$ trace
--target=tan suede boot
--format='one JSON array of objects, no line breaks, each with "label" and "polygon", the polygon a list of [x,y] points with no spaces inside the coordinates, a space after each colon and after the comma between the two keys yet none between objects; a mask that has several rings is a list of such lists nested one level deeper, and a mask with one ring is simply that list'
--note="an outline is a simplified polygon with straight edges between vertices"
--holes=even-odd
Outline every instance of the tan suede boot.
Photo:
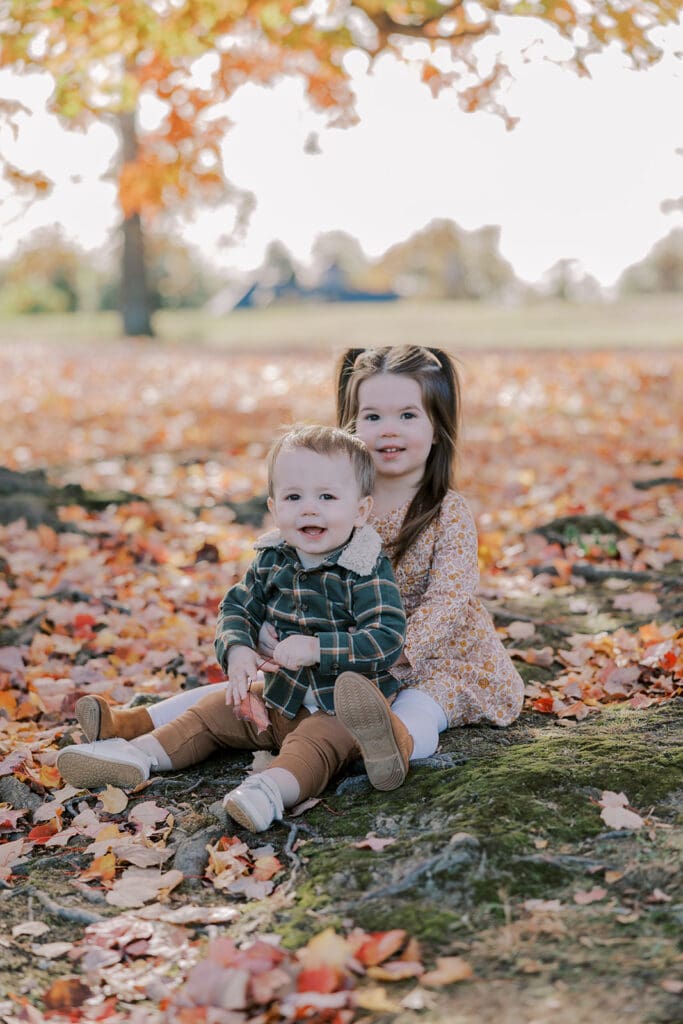
[{"label": "tan suede boot", "polygon": [[365,677],[355,672],[344,672],[336,679],[334,691],[335,713],[357,742],[372,786],[379,790],[386,791],[396,789],[403,783],[409,769],[409,759],[413,749],[413,740],[405,725],[391,710],[391,706],[377,686]]},{"label": "tan suede boot", "polygon": [[130,740],[154,730],[154,724],[146,707],[122,708],[111,707],[103,697],[91,695],[80,698],[75,705],[75,715],[89,742],[112,738],[119,738]]}]

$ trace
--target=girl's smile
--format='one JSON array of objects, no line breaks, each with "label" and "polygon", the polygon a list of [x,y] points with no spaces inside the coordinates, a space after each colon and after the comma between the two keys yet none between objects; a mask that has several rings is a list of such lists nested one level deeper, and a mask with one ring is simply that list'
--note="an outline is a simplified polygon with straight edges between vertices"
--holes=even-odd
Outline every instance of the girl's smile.
[{"label": "girl's smile", "polygon": [[434,441],[434,431],[424,406],[420,384],[413,378],[403,374],[377,374],[360,383],[358,394],[359,406],[356,424],[356,433],[367,445],[371,452],[378,474],[402,479],[411,486],[417,486],[422,477],[427,459]]}]

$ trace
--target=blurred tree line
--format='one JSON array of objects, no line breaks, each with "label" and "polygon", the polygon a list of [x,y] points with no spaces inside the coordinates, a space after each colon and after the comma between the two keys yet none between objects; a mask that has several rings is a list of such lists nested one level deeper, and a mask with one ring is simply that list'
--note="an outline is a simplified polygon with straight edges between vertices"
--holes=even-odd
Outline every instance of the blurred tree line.
[{"label": "blurred tree line", "polygon": [[[120,306],[125,334],[151,336],[155,286],[149,236],[159,213],[210,203],[232,202],[243,217],[248,215],[248,197],[228,180],[221,147],[230,125],[224,105],[245,83],[271,85],[285,76],[301,79],[312,106],[328,114],[329,124],[348,128],[357,116],[345,55],[363,53],[369,64],[387,54],[414,67],[417,77],[436,97],[442,89],[454,89],[463,109],[495,111],[512,128],[516,119],[505,109],[500,86],[507,80],[512,52],[498,52],[492,63],[485,53],[487,41],[499,34],[502,24],[526,19],[538,22],[566,44],[565,66],[585,76],[589,57],[615,46],[635,68],[647,68],[661,59],[661,29],[679,21],[683,0],[541,0],[537,3],[490,0],[469,4],[456,0],[334,0],[326,4],[290,0],[108,0],[104,3],[4,0],[0,4],[0,68],[16,76],[48,75],[53,86],[44,107],[70,130],[85,132],[96,123],[109,125],[118,133],[118,152],[108,174],[117,181],[121,239]],[[0,178],[31,203],[50,193],[54,184],[41,166],[27,165],[15,145],[30,111],[19,97],[0,98],[0,126],[9,130],[0,153]],[[388,260],[388,273],[398,272],[417,295],[433,286],[460,294],[489,288],[488,270],[463,269],[456,252],[443,268],[432,268],[427,250],[408,256],[398,247]],[[68,267],[50,276],[52,301],[74,302]],[[143,101],[154,101],[165,113],[157,126],[144,130],[138,115]],[[528,53],[536,52],[521,34],[513,49]],[[507,274],[502,259],[492,275]]]},{"label": "blurred tree line", "polygon": [[[363,292],[395,291],[402,298],[501,301],[545,296],[573,302],[599,301],[605,295],[599,284],[572,259],[559,260],[535,287],[520,281],[499,251],[500,229],[492,225],[468,232],[449,220],[437,219],[405,240],[390,247],[379,259],[369,260],[357,239],[340,230],[321,234],[315,242],[309,265],[299,265],[281,241],[273,241],[266,251],[261,267],[249,274],[227,275],[176,236],[153,233],[148,240],[150,289],[154,309],[203,308],[225,312],[252,282],[271,284],[295,279],[304,287],[316,286],[331,270],[350,288]],[[0,313],[19,314],[117,310],[120,302],[118,272],[120,255],[111,247],[104,253],[85,253],[63,238],[58,228],[33,235],[12,259],[0,265]],[[683,292],[683,228],[676,228],[656,243],[644,258],[623,271],[615,291],[621,296]],[[222,304],[219,297],[227,292],[231,301]]]}]

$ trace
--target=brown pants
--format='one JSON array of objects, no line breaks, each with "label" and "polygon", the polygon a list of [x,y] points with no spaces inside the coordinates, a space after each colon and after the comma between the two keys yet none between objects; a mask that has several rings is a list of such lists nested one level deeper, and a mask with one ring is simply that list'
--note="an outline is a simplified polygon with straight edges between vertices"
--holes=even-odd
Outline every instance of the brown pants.
[{"label": "brown pants", "polygon": [[226,705],[224,691],[208,694],[172,722],[156,729],[152,734],[165,750],[175,770],[202,762],[219,749],[260,750],[280,751],[270,766],[286,769],[294,775],[300,785],[300,799],[304,800],[323,791],[329,782],[359,752],[352,737],[336,717],[321,711],[312,714],[302,707],[294,719],[289,719],[273,708],[268,709],[270,724],[268,729],[259,734],[254,723],[237,719],[233,707]]}]

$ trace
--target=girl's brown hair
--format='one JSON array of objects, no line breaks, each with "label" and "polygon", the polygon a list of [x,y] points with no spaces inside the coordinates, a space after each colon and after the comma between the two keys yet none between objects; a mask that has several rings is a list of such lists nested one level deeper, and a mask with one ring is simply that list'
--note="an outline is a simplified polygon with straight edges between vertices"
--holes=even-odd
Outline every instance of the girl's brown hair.
[{"label": "girl's brown hair", "polygon": [[435,441],[428,456],[423,477],[407,511],[392,550],[393,564],[398,564],[423,530],[438,516],[441,504],[448,490],[454,486],[455,463],[459,439],[461,410],[459,374],[451,357],[443,350],[413,345],[401,345],[367,349],[350,348],[342,355],[337,368],[337,422],[344,429],[355,432],[359,403],[358,395],[361,382],[378,374],[400,374],[411,377],[419,383],[425,408],[435,432]]}]

